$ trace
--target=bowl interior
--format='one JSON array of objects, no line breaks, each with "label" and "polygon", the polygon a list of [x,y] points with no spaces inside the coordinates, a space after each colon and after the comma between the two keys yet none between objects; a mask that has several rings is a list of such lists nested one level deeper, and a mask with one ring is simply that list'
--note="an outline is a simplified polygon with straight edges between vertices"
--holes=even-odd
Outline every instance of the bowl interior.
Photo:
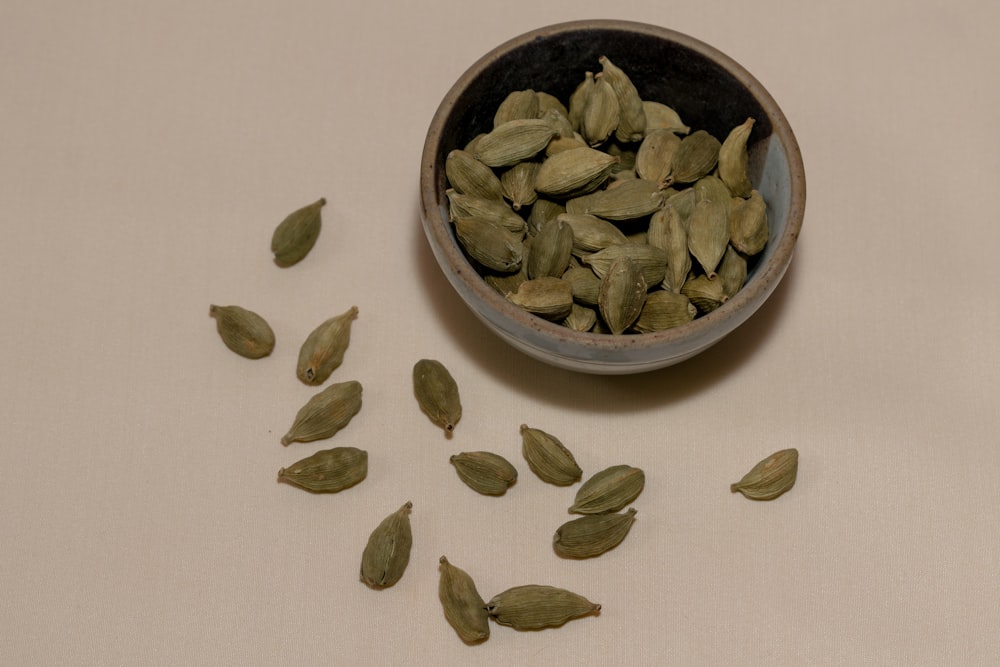
[{"label": "bowl interior", "polygon": [[[659,27],[620,21],[583,21],[552,26],[527,33],[496,48],[473,65],[456,83],[441,104],[428,133],[421,178],[425,230],[444,272],[474,313],[504,339],[530,355],[561,367],[600,373],[629,373],[665,366],[699,353],[744,321],[769,295],[786,270],[802,219],[805,184],[798,147],[783,114],[760,83],[731,58],[696,39]],[[520,311],[482,281],[459,248],[447,215],[445,160],[451,150],[462,147],[477,134],[491,130],[494,110],[511,91],[529,89],[551,93],[565,103],[587,71],[598,72],[603,54],[628,74],[643,99],[661,102],[675,109],[692,129],[704,129],[723,141],[731,129],[752,116],[756,120],[748,145],[751,180],[767,202],[771,237],[764,251],[751,262],[745,287],[728,303],[688,324],[653,334],[614,336],[576,332]]]}]

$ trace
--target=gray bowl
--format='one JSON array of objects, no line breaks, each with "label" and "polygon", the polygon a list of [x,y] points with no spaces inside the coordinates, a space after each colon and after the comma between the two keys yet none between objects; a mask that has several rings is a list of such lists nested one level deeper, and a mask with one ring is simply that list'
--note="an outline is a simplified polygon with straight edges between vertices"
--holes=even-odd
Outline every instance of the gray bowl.
[{"label": "gray bowl", "polygon": [[[471,311],[504,341],[536,359],[561,368],[596,374],[629,374],[657,369],[683,361],[709,348],[747,320],[773,292],[788,268],[803,219],[806,191],[804,170],[799,147],[785,116],[765,88],[739,64],[716,49],[689,36],[657,26],[614,20],[586,20],[553,25],[528,32],[493,49],[470,67],[446,94],[431,122],[422,154],[421,175],[422,225],[441,270]],[[692,129],[704,129],[720,139],[751,115],[756,121],[749,143],[751,181],[767,202],[770,234],[766,248],[751,265],[745,286],[723,306],[684,325],[656,333],[616,336],[575,331],[527,313],[506,300],[482,279],[459,246],[448,217],[445,159],[449,152],[491,128],[494,110],[510,91],[528,89],[549,92],[565,102],[586,71],[599,71],[598,57],[606,55],[630,76],[642,98],[669,104]]]}]

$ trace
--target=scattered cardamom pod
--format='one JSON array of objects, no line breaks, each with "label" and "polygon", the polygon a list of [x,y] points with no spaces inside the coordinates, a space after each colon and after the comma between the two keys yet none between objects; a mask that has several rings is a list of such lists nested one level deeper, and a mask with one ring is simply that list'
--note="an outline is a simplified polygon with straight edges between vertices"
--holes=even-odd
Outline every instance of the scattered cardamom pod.
[{"label": "scattered cardamom pod", "polygon": [[353,320],[357,318],[359,310],[355,305],[345,312],[328,319],[311,332],[300,349],[297,367],[297,376],[304,383],[310,385],[321,385],[329,378],[333,371],[341,365],[350,341],[351,327]]},{"label": "scattered cardamom pod", "polygon": [[771,500],[790,490],[796,481],[798,461],[798,451],[794,447],[775,452],[755,465],[740,481],[731,485],[731,493],[741,492],[745,497],[755,500]]},{"label": "scattered cardamom pod", "polygon": [[496,496],[503,495],[509,487],[517,481],[517,472],[513,465],[503,457],[495,453],[482,451],[460,453],[450,457],[450,461],[455,467],[457,474],[464,483],[480,494]]},{"label": "scattered cardamom pod", "polygon": [[448,370],[440,361],[429,359],[422,359],[415,363],[412,374],[414,393],[420,408],[433,422],[443,428],[447,435],[451,433],[461,418],[462,408],[457,384]]},{"label": "scattered cardamom pod", "polygon": [[275,343],[275,335],[268,323],[257,313],[235,305],[225,306],[210,305],[210,316],[216,320],[217,331],[227,348],[241,356],[251,359],[258,359],[269,355],[273,350]]},{"label": "scattered cardamom pod", "polygon": [[360,577],[363,582],[374,588],[385,588],[393,585],[401,579],[408,564],[412,545],[412,532],[409,516],[413,503],[408,501],[401,508],[384,519],[371,534],[362,555]]},{"label": "scattered cardamom pod", "polygon": [[543,481],[559,486],[568,486],[574,484],[582,478],[582,472],[573,455],[558,438],[542,430],[522,424],[520,428],[522,439],[522,453],[530,469]]},{"label": "scattered cardamom pod", "polygon": [[551,586],[534,584],[513,587],[493,597],[487,605],[488,614],[498,623],[519,630],[535,630],[548,627],[558,627],[570,620],[601,611],[601,605],[591,602],[584,597],[568,590]]},{"label": "scattered cardamom pod", "polygon": [[566,522],[558,528],[553,539],[553,548],[557,554],[564,557],[581,559],[599,556],[622,542],[628,533],[635,520],[636,510],[631,507],[627,512],[589,515]]},{"label": "scattered cardamom pod", "polygon": [[366,478],[368,467],[368,455],[366,451],[352,447],[337,447],[332,449],[319,451],[287,467],[279,470],[278,479],[316,493],[335,493],[352,487]]},{"label": "scattered cardamom pod", "polygon": [[345,427],[360,410],[362,406],[362,385],[354,380],[331,385],[311,398],[298,412],[290,429],[281,439],[281,443],[286,446],[294,442],[307,442],[329,438]]},{"label": "scattered cardamom pod", "polygon": [[440,557],[440,573],[438,594],[446,619],[464,643],[472,644],[484,641],[489,638],[490,633],[486,603],[480,595],[471,576],[464,570],[451,564],[444,555]]},{"label": "scattered cardamom pod", "polygon": [[315,202],[291,213],[278,225],[272,236],[271,249],[274,255],[274,261],[280,267],[289,267],[301,261],[313,248],[320,233],[322,224],[321,215],[321,209],[326,203],[326,198],[321,198]]},{"label": "scattered cardamom pod", "polygon": [[619,511],[638,497],[644,488],[645,476],[641,469],[625,465],[617,465],[598,472],[581,485],[576,495],[574,503],[569,509],[569,513],[588,514],[601,514]]}]

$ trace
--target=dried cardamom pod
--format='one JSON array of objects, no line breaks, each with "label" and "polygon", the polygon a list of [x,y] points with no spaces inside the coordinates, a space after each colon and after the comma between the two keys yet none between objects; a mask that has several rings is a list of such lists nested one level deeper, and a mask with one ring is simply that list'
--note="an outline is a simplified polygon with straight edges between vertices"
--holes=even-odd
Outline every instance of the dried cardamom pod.
[{"label": "dried cardamom pod", "polygon": [[455,149],[447,155],[445,163],[446,176],[451,186],[459,193],[484,199],[493,200],[502,200],[503,194],[500,180],[492,169],[475,159],[471,153],[460,149]]},{"label": "dried cardamom pod", "polygon": [[371,534],[362,555],[360,574],[361,581],[373,588],[385,588],[393,585],[401,579],[408,564],[412,543],[412,532],[409,516],[413,503],[408,501],[401,508],[384,519]]},{"label": "dried cardamom pod", "polygon": [[598,299],[599,310],[605,322],[613,335],[620,335],[635,322],[641,311],[646,298],[647,286],[640,266],[626,255],[615,260],[602,279]]},{"label": "dried cardamom pod", "polygon": [[310,385],[321,385],[328,379],[334,370],[340,366],[350,342],[351,326],[353,321],[358,315],[358,308],[354,306],[339,315],[328,319],[311,332],[300,349],[297,367],[297,376],[304,383]]},{"label": "dried cardamom pod", "polygon": [[279,470],[278,479],[315,493],[335,493],[352,487],[366,478],[368,467],[368,455],[366,451],[352,447],[337,447],[332,449],[319,451],[287,467]]},{"label": "dried cardamom pod", "polygon": [[574,301],[587,306],[597,306],[601,280],[591,269],[583,267],[572,267],[563,274],[562,279],[570,284]]},{"label": "dried cardamom pod", "polygon": [[589,98],[593,91],[595,83],[594,73],[589,71],[585,73],[583,81],[580,82],[571,94],[568,101],[568,112],[567,117],[574,129],[578,132],[582,132],[583,119],[584,111],[587,107]]},{"label": "dried cardamom pod", "polygon": [[747,277],[747,262],[745,257],[730,245],[727,249],[719,265],[717,280],[721,280],[723,293],[732,298],[743,286]]},{"label": "dried cardamom pod", "polygon": [[522,438],[522,453],[530,469],[543,481],[559,486],[568,486],[574,484],[582,478],[582,472],[573,455],[558,438],[540,429],[528,427],[525,423],[519,427]]},{"label": "dried cardamom pod", "polygon": [[553,547],[556,553],[562,557],[582,559],[598,556],[615,547],[623,541],[635,520],[636,510],[631,507],[627,512],[619,514],[615,513],[584,516],[567,522],[558,528],[553,539]]},{"label": "dried cardamom pod", "polygon": [[602,55],[598,59],[602,67],[601,78],[607,81],[613,90],[618,101],[620,112],[620,118],[615,130],[615,135],[619,142],[637,142],[642,140],[645,132],[646,120],[642,101],[632,81],[624,71],[612,63],[607,57]]},{"label": "dried cardamom pod", "polygon": [[646,134],[636,154],[636,172],[639,177],[660,184],[666,183],[671,172],[673,156],[681,142],[680,138],[670,130],[660,129]]},{"label": "dried cardamom pod", "polygon": [[659,290],[649,293],[638,317],[633,326],[634,330],[641,333],[648,333],[664,330],[685,324],[693,320],[697,314],[697,310],[687,297],[681,294],[665,290]]},{"label": "dried cardamom pod", "polygon": [[529,234],[537,234],[540,230],[548,221],[553,220],[559,215],[565,212],[565,207],[560,203],[544,198],[539,198],[533,204],[527,218],[527,228]]},{"label": "dried cardamom pod", "polygon": [[455,467],[457,474],[464,483],[480,494],[496,496],[503,495],[509,487],[517,481],[517,472],[513,465],[503,457],[495,453],[483,451],[463,452],[450,457],[450,461]]},{"label": "dried cardamom pod", "polygon": [[273,350],[275,343],[275,335],[269,324],[257,313],[235,305],[225,306],[210,305],[210,316],[216,320],[217,331],[227,348],[241,356],[251,359],[258,359],[269,355]]},{"label": "dried cardamom pod", "polygon": [[475,158],[490,167],[501,167],[510,166],[533,157],[544,149],[557,132],[551,121],[547,119],[529,118],[508,121],[498,126],[477,141],[473,153]]},{"label": "dried cardamom pod", "polygon": [[307,442],[329,438],[345,427],[360,410],[362,406],[362,385],[354,380],[331,385],[311,398],[298,412],[290,429],[281,439],[281,443],[286,446],[294,442]]},{"label": "dried cardamom pod", "polygon": [[598,472],[581,485],[576,495],[574,503],[569,509],[569,513],[588,514],[602,514],[619,511],[638,497],[644,487],[645,475],[641,469],[625,465],[617,465]]},{"label": "dried cardamom pod", "polygon": [[572,228],[573,238],[573,246],[572,253],[578,257],[596,252],[609,246],[627,242],[626,236],[620,229],[610,222],[589,214],[575,214],[563,213],[557,218]]},{"label": "dried cardamom pod", "polygon": [[571,311],[573,302],[573,293],[572,286],[561,278],[551,277],[543,277],[527,280],[519,285],[517,292],[507,295],[507,299],[511,302],[527,311],[549,320],[558,322],[568,316]]},{"label": "dried cardamom pod", "polygon": [[514,211],[519,211],[522,207],[531,205],[538,198],[535,186],[536,173],[540,165],[538,162],[526,161],[514,165],[501,174],[500,180],[504,197],[511,202],[511,206]]},{"label": "dried cardamom pod", "polygon": [[766,244],[769,234],[769,228],[765,202],[758,191],[753,190],[749,198],[741,201],[734,201],[729,215],[728,228],[730,241],[737,250],[749,256],[755,255],[762,251]]},{"label": "dried cardamom pod", "polygon": [[667,255],[663,250],[652,245],[641,243],[624,243],[609,246],[595,253],[581,257],[581,262],[592,269],[602,279],[616,259],[626,255],[640,266],[647,285],[656,285],[663,281],[666,274]]},{"label": "dried cardamom pod", "polygon": [[594,146],[604,143],[611,135],[619,124],[620,114],[620,109],[617,97],[609,82],[601,74],[594,76],[594,83],[587,97],[581,120],[580,133],[588,144]]},{"label": "dried cardamom pod", "polygon": [[697,202],[697,198],[696,193],[693,188],[686,188],[669,195],[666,199],[665,205],[673,206],[680,214],[686,226]]},{"label": "dried cardamom pod", "polygon": [[687,280],[681,288],[681,294],[687,297],[699,312],[707,314],[719,307],[730,298],[725,292],[723,282],[718,279],[710,279],[704,275],[698,275]]},{"label": "dried cardamom pod", "polygon": [[712,200],[725,204],[727,216],[731,207],[733,196],[727,185],[717,176],[710,174],[699,179],[693,184],[692,188],[695,192],[695,203],[705,200]]},{"label": "dried cardamom pod", "polygon": [[684,138],[673,155],[672,168],[670,179],[672,183],[692,183],[711,172],[717,163],[721,143],[714,137],[704,130],[697,130]]},{"label": "dried cardamom pod", "polygon": [[656,183],[642,179],[629,179],[618,182],[614,187],[571,199],[566,204],[567,213],[576,214],[589,214],[609,220],[628,220],[649,215],[662,206],[665,196]]},{"label": "dried cardamom pod", "polygon": [[488,614],[498,623],[519,630],[535,630],[548,627],[558,627],[570,620],[601,611],[601,605],[593,603],[581,595],[557,587],[533,584],[511,588],[493,597],[487,605]]},{"label": "dried cardamom pod", "polygon": [[679,294],[682,285],[691,269],[692,264],[688,244],[688,233],[682,217],[678,209],[668,202],[664,207],[653,214],[650,219],[647,237],[647,241],[650,245],[660,248],[665,252],[667,265],[665,282],[669,282],[670,290]]},{"label": "dried cardamom pod", "polygon": [[452,220],[463,218],[485,219],[513,233],[523,234],[527,227],[524,219],[513,210],[503,199],[486,199],[473,195],[466,195],[453,190],[449,190],[445,192],[449,200],[449,214]]},{"label": "dried cardamom pod", "polygon": [[726,203],[710,200],[704,200],[697,203],[688,223],[688,248],[691,254],[701,265],[709,279],[716,277],[716,270],[726,250],[730,239]]},{"label": "dried cardamom pod", "polygon": [[550,276],[559,278],[564,273],[568,266],[574,245],[574,237],[572,228],[557,216],[556,220],[544,225],[532,241],[531,251],[527,259],[527,272],[530,279]]},{"label": "dried cardamom pod", "polygon": [[523,234],[510,231],[489,218],[470,218],[456,218],[454,222],[456,235],[463,248],[471,258],[486,268],[502,273],[514,273],[520,269],[524,254]]},{"label": "dried cardamom pod", "polygon": [[797,477],[798,451],[794,448],[789,448],[774,453],[758,463],[738,482],[731,485],[731,492],[741,492],[745,497],[755,500],[770,500],[776,498],[793,487]]},{"label": "dried cardamom pod", "polygon": [[450,372],[440,361],[429,359],[420,359],[414,366],[412,373],[414,392],[419,407],[433,422],[443,428],[448,435],[452,432],[462,416],[462,407],[457,384]]},{"label": "dried cardamom pod", "polygon": [[274,254],[274,261],[280,267],[289,267],[301,261],[313,248],[320,233],[322,224],[321,215],[321,209],[326,203],[326,199],[322,198],[291,213],[277,226],[272,236],[271,249]]},{"label": "dried cardamom pod", "polygon": [[579,148],[591,148],[578,132],[570,136],[557,136],[552,139],[546,147],[545,154],[548,158],[563,152]]},{"label": "dried cardamom pod", "polygon": [[575,331],[586,332],[591,330],[594,326],[598,318],[597,313],[594,309],[573,302],[570,314],[561,322],[562,325]]},{"label": "dried cardamom pod", "polygon": [[718,161],[719,175],[735,196],[744,198],[749,197],[752,188],[748,173],[748,163],[747,142],[755,122],[754,118],[748,118],[744,123],[734,128],[723,142],[720,149]]},{"label": "dried cardamom pod", "polygon": [[509,93],[499,106],[494,117],[494,128],[508,121],[520,119],[534,119],[538,117],[540,108],[537,93],[533,90],[520,90]]},{"label": "dried cardamom pod", "polygon": [[482,642],[489,638],[490,633],[486,603],[480,595],[471,576],[464,570],[451,564],[444,555],[440,557],[440,573],[438,594],[446,619],[456,632],[462,641],[471,644]]},{"label": "dried cardamom pod", "polygon": [[643,108],[646,118],[646,134],[650,133],[659,129],[665,129],[678,134],[685,135],[689,133],[691,128],[683,123],[680,117],[676,111],[667,105],[654,101],[643,100]]},{"label": "dried cardamom pod", "polygon": [[569,116],[568,108],[555,96],[545,91],[536,91],[539,106],[538,117],[543,117],[549,112],[553,111],[557,112],[568,120]]},{"label": "dried cardamom pod", "polygon": [[620,158],[586,146],[582,146],[562,151],[546,158],[538,169],[534,186],[538,192],[554,197],[564,197],[577,196],[591,192],[596,189],[606,181],[613,167],[620,162]]}]

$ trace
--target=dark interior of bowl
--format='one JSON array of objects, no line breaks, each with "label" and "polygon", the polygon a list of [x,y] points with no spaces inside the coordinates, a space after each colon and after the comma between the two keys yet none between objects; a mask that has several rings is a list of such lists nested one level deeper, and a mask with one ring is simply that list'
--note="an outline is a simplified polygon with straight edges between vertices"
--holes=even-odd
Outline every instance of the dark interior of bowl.
[{"label": "dark interior of bowl", "polygon": [[683,36],[690,44],[665,40],[656,28],[646,32],[629,27],[581,27],[568,30],[554,25],[550,33],[543,29],[505,53],[486,55],[481,62],[485,65],[481,76],[469,80],[467,89],[454,100],[454,106],[441,134],[443,140],[437,159],[441,193],[445,188],[443,164],[449,151],[463,146],[478,134],[492,129],[493,115],[500,102],[512,91],[528,89],[550,93],[565,103],[587,71],[598,73],[601,69],[598,57],[606,56],[629,76],[644,100],[657,101],[672,107],[692,130],[703,129],[722,141],[733,128],[753,116],[755,123],[748,145],[751,157],[751,179],[756,182],[763,156],[754,147],[772,134],[771,122],[750,87],[705,54],[729,61],[726,57],[707,46]]}]

